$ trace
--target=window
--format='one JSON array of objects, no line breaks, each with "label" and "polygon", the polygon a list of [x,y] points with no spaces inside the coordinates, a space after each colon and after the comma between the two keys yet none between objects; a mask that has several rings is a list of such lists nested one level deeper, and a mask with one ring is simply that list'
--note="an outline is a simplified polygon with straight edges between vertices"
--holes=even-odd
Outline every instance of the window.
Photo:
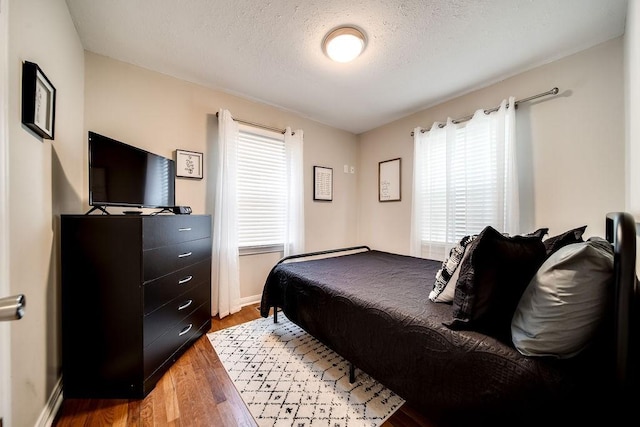
[{"label": "window", "polygon": [[284,242],[287,202],[286,160],[284,140],[284,136],[275,132],[271,132],[247,126],[241,125],[239,130],[238,151],[237,199],[238,213],[238,242],[241,254],[282,251]]},{"label": "window", "polygon": [[414,187],[414,205],[412,213],[412,255],[435,259],[444,259],[455,244],[464,236],[478,233],[489,224],[501,232],[517,233],[518,209],[517,177],[515,173],[514,138],[515,114],[504,114],[504,106],[497,112],[487,115],[482,112],[476,114],[471,121],[457,125],[449,121],[443,129],[435,125],[428,133],[415,132]]}]

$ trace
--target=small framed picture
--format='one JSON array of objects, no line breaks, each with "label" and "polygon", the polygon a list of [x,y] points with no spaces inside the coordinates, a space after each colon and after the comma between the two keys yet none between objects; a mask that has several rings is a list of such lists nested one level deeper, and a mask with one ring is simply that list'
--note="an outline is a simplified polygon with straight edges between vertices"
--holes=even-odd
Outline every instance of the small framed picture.
[{"label": "small framed picture", "polygon": [[37,64],[26,61],[23,63],[22,80],[22,123],[42,138],[54,140],[55,111],[56,90],[47,77]]},{"label": "small framed picture", "polygon": [[331,168],[319,166],[314,166],[314,200],[319,201],[332,201],[333,179],[333,169]]},{"label": "small framed picture", "polygon": [[203,153],[184,150],[176,150],[176,176],[179,177],[198,179],[203,179]]},{"label": "small framed picture", "polygon": [[401,201],[401,161],[400,157],[395,159],[379,162],[379,202]]}]

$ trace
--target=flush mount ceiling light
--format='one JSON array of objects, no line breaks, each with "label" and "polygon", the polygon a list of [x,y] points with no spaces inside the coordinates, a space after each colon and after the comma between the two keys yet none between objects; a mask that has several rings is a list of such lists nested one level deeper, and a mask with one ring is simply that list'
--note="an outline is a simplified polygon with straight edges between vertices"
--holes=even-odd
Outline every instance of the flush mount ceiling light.
[{"label": "flush mount ceiling light", "polygon": [[362,53],[366,45],[366,38],[362,31],[354,27],[348,26],[343,26],[335,29],[328,33],[322,42],[323,50],[328,57],[337,62],[343,63],[352,61]]}]

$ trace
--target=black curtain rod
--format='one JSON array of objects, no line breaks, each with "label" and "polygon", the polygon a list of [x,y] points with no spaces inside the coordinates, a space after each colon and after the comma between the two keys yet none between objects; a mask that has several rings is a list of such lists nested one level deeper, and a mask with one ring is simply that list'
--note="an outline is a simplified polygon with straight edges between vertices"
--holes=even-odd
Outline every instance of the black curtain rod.
[{"label": "black curtain rod", "polygon": [[[559,89],[556,86],[549,91],[530,96],[526,98],[520,100],[516,100],[513,104],[517,107],[520,103],[526,102],[542,97],[552,95],[556,95],[559,93]],[[464,122],[469,120],[473,118],[473,114],[467,116],[452,120],[452,123],[456,124]],[[495,108],[484,110],[485,115],[499,110],[499,107],[495,107]],[[421,133],[428,132],[430,128],[422,128]],[[444,127],[446,125],[441,123],[437,126],[440,128]],[[414,136],[414,132],[412,131],[410,136]],[[507,108],[510,106],[507,102]]]},{"label": "black curtain rod", "polygon": [[[235,118],[233,118],[233,120],[239,123],[268,130],[283,134],[286,132],[286,129],[281,129],[268,126],[256,123]],[[220,113],[216,112],[216,116],[218,117]],[[295,132],[292,131],[292,135],[295,135]]]}]

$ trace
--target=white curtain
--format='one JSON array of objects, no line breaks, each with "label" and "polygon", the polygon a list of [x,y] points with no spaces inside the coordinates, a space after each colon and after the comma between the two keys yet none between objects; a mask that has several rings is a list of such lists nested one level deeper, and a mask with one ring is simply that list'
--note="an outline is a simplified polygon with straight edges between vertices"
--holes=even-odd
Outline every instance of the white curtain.
[{"label": "white curtain", "polygon": [[[410,254],[417,257],[423,257],[437,259],[441,257],[440,251],[445,251],[445,246],[441,250],[436,246],[426,245],[422,243],[432,237],[427,234],[432,228],[428,222],[430,219],[436,221],[432,227],[443,229],[447,224],[440,219],[439,221],[429,214],[430,210],[438,206],[442,207],[442,200],[436,200],[433,194],[432,187],[439,187],[446,188],[447,175],[445,173],[445,160],[446,147],[455,141],[455,126],[449,117],[446,124],[435,122],[428,132],[424,133],[420,127],[414,129],[414,149],[413,192],[411,217]],[[441,196],[445,193],[440,192]]]},{"label": "white curtain", "polygon": [[212,315],[218,314],[221,318],[240,310],[239,257],[237,229],[237,206],[236,199],[238,126],[228,110],[221,110],[218,114],[218,138],[215,151],[216,155],[215,170],[216,175],[213,212],[212,285]]},{"label": "white curtain", "polygon": [[420,135],[422,131],[421,127],[416,127],[413,132],[414,140],[413,175],[411,216],[410,233],[410,255],[417,257],[422,257],[422,225],[423,193],[424,191],[422,183],[422,179],[426,165],[423,160],[424,156],[423,152],[426,144],[421,143],[422,139]]},{"label": "white curtain", "polygon": [[508,102],[503,100],[498,111],[488,114],[481,110],[476,111],[471,121],[456,124],[449,118],[445,126],[436,123],[426,134],[417,127],[414,131],[414,176],[410,251],[411,255],[435,259],[443,259],[452,247],[465,235],[479,233],[485,226],[490,225],[503,232],[516,235],[519,231],[519,201],[515,151],[516,146],[515,135],[516,118],[514,104],[515,100],[512,96]]},{"label": "white curtain", "polygon": [[304,252],[305,241],[304,228],[304,187],[303,164],[303,130],[296,130],[292,133],[291,129],[288,126],[285,131],[284,138],[285,151],[287,168],[287,201],[285,227],[284,250],[284,256],[287,256]]}]

